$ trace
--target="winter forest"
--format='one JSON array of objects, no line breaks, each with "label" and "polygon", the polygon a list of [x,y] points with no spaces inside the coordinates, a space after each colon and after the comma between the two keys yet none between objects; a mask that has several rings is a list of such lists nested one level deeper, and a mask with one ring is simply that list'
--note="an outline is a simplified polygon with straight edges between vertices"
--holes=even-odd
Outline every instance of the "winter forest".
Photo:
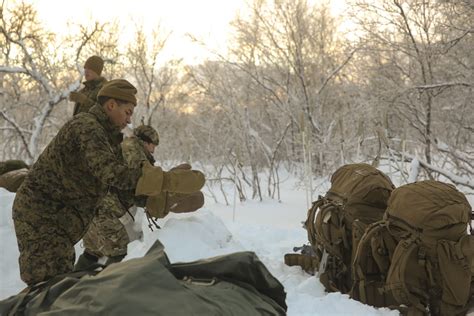
[{"label": "winter forest", "polygon": [[[244,251],[254,252],[284,287],[289,315],[398,315],[398,311],[365,305],[347,294],[325,290],[319,273],[307,273],[299,267],[285,264],[283,255],[305,249],[310,235],[306,221],[310,204],[328,191],[330,177],[341,165],[366,162],[386,173],[397,187],[421,180],[437,180],[454,184],[474,206],[474,0],[275,0],[195,1],[195,6],[213,5],[215,10],[197,20],[203,22],[225,14],[221,8],[242,2],[244,7],[232,12],[223,46],[218,49],[198,32],[183,33],[189,42],[206,57],[193,62],[179,54],[170,54],[179,32],[166,24],[166,13],[144,0],[135,0],[131,5],[157,11],[152,27],[129,13],[124,16],[70,20],[64,28],[52,26],[42,13],[47,8],[52,19],[68,6],[71,12],[81,6],[92,6],[87,0],[49,8],[44,0],[0,0],[0,161],[20,159],[32,165],[64,124],[74,116],[70,94],[82,88],[85,80],[84,63],[89,56],[98,55],[105,61],[103,75],[107,80],[124,78],[137,87],[137,102],[131,123],[123,131],[127,137],[141,124],[151,125],[159,132],[159,145],[154,153],[155,165],[167,170],[186,162],[205,174],[205,207],[189,214],[171,214],[156,220],[154,229],[142,208],[131,218],[137,236],[130,240],[123,262],[144,256],[157,239],[162,243],[171,263],[184,262]],[[20,278],[17,238],[12,218],[12,209],[15,193],[0,190],[0,301],[16,294],[26,286]],[[184,5],[188,1],[175,0],[180,15],[175,23],[185,23],[189,13],[199,16],[196,7]],[[76,259],[85,247],[82,241],[75,243]],[[96,5],[124,6],[125,0]],[[334,12],[335,3],[342,4],[343,10]],[[468,315],[474,315],[472,299]]]},{"label": "winter forest", "polygon": [[[471,0],[443,1],[396,0],[388,1],[350,0],[344,16],[331,16],[328,1],[253,0],[248,2],[247,15],[237,14],[231,23],[231,39],[227,44],[227,54],[210,52],[212,57],[199,64],[189,65],[180,60],[161,61],[161,53],[173,35],[158,24],[152,33],[136,24],[132,41],[125,46],[119,44],[124,21],[97,22],[84,25],[71,25],[69,36],[61,36],[41,23],[33,3],[3,1],[0,10],[0,147],[0,159],[23,159],[32,163],[62,125],[71,117],[72,105],[67,99],[70,92],[80,88],[83,61],[95,53],[105,59],[105,78],[126,78],[137,86],[139,103],[134,114],[134,125],[143,121],[158,128],[161,141],[157,156],[158,161],[188,161],[201,164],[210,183],[218,187],[227,182],[235,183],[241,200],[269,197],[279,199],[279,172],[283,168],[295,174],[328,175],[343,163],[388,161],[391,167],[399,171],[404,183],[418,179],[446,177],[466,192],[474,190],[474,133],[473,88],[474,6]],[[199,38],[194,38],[196,45],[201,45]],[[243,190],[247,184],[252,190]]]}]

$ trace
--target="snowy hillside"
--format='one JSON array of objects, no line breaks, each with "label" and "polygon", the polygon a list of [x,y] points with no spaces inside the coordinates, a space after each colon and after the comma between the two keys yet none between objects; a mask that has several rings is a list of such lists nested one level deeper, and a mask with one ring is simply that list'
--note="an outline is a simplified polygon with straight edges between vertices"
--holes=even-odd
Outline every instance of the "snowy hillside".
[{"label": "snowy hillside", "polygon": [[[126,259],[143,256],[157,238],[165,245],[167,254],[172,262],[189,261],[244,250],[254,251],[269,269],[283,284],[287,293],[288,315],[399,315],[396,311],[385,309],[376,309],[352,300],[348,296],[337,293],[327,294],[318,279],[305,273],[298,267],[288,267],[283,262],[284,254],[292,251],[293,246],[300,246],[307,241],[306,233],[301,227],[301,222],[305,220],[307,211],[305,190],[297,185],[297,180],[289,176],[283,184],[281,193],[282,203],[269,199],[259,202],[253,200],[242,203],[237,202],[234,214],[234,206],[217,203],[208,196],[204,208],[192,214],[172,214],[157,223],[163,228],[151,232],[141,211],[137,217],[137,222],[141,222],[144,233],[143,241],[135,241],[129,244],[129,254]],[[15,195],[0,188],[0,272],[0,300],[12,295],[26,287],[20,279],[17,261],[18,253],[11,215],[11,206]],[[318,187],[312,199],[326,191],[328,184],[326,180]],[[229,197],[233,197],[233,186],[229,185],[225,189]],[[76,246],[78,256],[82,251],[81,244]],[[391,178],[396,182],[396,176]]]},{"label": "snowy hillside", "polygon": [[[137,221],[141,222],[144,233],[143,241],[135,241],[130,244],[127,259],[143,256],[157,238],[165,245],[167,254],[172,262],[189,261],[244,250],[254,251],[269,269],[283,284],[287,293],[288,315],[398,315],[398,312],[385,309],[376,309],[353,300],[339,293],[325,293],[324,288],[317,278],[304,273],[299,267],[288,267],[283,262],[283,255],[291,251],[294,246],[300,246],[307,241],[306,233],[301,227],[301,223],[306,217],[306,194],[303,188],[298,188],[297,181],[291,177],[282,184],[282,203],[269,199],[262,202],[252,201],[237,204],[234,211],[233,205],[228,206],[214,202],[211,198],[207,198],[205,207],[196,213],[185,215],[172,214],[165,219],[158,222],[162,229],[151,232],[141,211],[137,217]],[[11,215],[11,206],[15,195],[0,188],[0,272],[0,300],[12,295],[26,287],[20,279],[17,261],[18,253]],[[315,195],[325,193],[328,183],[321,184]],[[230,186],[225,190],[232,196],[234,187]],[[81,245],[76,245],[78,256],[82,251]]]},{"label": "snowy hillside", "polygon": [[[294,246],[301,245],[307,241],[306,233],[301,227],[301,223],[306,217],[306,204],[305,191],[296,187],[296,180],[291,178],[282,185],[282,203],[272,200],[266,200],[262,202],[250,201],[236,205],[234,222],[233,220],[233,207],[215,203],[211,198],[207,199],[205,207],[194,214],[183,215],[173,214],[158,222],[162,229],[151,232],[148,228],[146,219],[141,218],[144,234],[143,241],[135,241],[129,245],[129,254],[126,259],[142,256],[157,238],[165,245],[166,251],[171,261],[189,261],[244,250],[254,251],[269,269],[283,284],[287,293],[288,315],[341,315],[350,313],[352,315],[398,315],[397,312],[386,309],[379,310],[350,299],[347,295],[336,293],[327,294],[317,278],[304,273],[299,267],[288,267],[283,262],[284,253],[291,252]],[[18,253],[11,215],[11,206],[15,195],[0,188],[0,272],[0,300],[12,295],[26,287],[20,279],[17,261]],[[231,185],[228,189],[231,197],[233,191]],[[79,245],[76,249],[79,255],[82,251]]]}]

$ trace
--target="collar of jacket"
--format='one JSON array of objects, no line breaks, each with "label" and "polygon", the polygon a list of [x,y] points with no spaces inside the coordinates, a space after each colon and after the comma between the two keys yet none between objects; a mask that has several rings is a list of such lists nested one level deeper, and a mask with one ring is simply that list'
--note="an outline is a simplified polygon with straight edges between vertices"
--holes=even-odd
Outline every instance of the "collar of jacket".
[{"label": "collar of jacket", "polygon": [[101,84],[104,84],[107,80],[103,77],[101,76],[97,78],[92,80],[86,81],[83,82],[84,86],[86,86],[88,88],[93,88]]},{"label": "collar of jacket", "polygon": [[123,135],[118,127],[117,127],[111,122],[102,105],[98,104],[95,104],[89,111],[89,113],[93,114],[111,137],[116,144],[120,144],[121,143],[123,139]]}]

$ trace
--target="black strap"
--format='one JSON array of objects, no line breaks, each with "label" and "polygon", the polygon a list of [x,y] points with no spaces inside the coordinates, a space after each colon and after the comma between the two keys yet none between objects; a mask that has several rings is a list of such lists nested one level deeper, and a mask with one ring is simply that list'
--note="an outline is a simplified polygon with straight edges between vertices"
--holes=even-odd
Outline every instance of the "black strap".
[{"label": "black strap", "polygon": [[153,233],[153,226],[157,229],[161,229],[161,228],[149,213],[147,210],[145,210],[146,218],[147,216],[148,226]]}]

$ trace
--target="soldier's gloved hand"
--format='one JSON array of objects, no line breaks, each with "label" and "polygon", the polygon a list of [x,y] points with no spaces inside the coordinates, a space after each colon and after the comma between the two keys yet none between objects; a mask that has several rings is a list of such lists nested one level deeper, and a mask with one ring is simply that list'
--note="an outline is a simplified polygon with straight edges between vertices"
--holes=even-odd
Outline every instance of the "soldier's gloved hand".
[{"label": "soldier's gloved hand", "polygon": [[195,170],[179,169],[175,169],[167,172],[163,172],[163,177],[162,190],[165,191],[179,193],[193,193],[198,191],[204,186],[205,182],[205,177],[203,173],[199,171]]},{"label": "soldier's gloved hand", "polygon": [[164,173],[161,167],[152,166],[148,161],[144,161],[142,168],[142,175],[139,179],[136,187],[135,194],[137,196],[142,195],[151,196],[155,196],[161,193],[162,189],[163,181],[163,175]]},{"label": "soldier's gloved hand", "polygon": [[146,210],[149,214],[150,215],[155,218],[163,218],[170,212],[165,209],[168,193],[163,191],[160,195],[156,196],[149,196],[147,199],[145,208]]},{"label": "soldier's gloved hand", "polygon": [[144,162],[142,169],[142,176],[139,178],[135,192],[135,195],[157,196],[162,191],[181,193],[191,193],[199,191],[204,185],[205,181],[205,177],[203,173],[197,170],[177,169],[164,172],[161,167],[154,167],[148,162]]},{"label": "soldier's gloved hand", "polygon": [[87,101],[88,99],[89,98],[85,95],[81,93],[77,92],[71,92],[69,96],[69,100],[74,102],[83,103]]},{"label": "soldier's gloved hand", "polygon": [[190,194],[170,193],[167,198],[166,204],[166,208],[168,212],[178,213],[182,213],[193,212],[201,208],[204,204],[204,197],[203,192],[200,191]]},{"label": "soldier's gloved hand", "polygon": [[181,169],[188,170],[192,169],[191,165],[187,163],[183,163],[170,169],[170,171],[178,169]]},{"label": "soldier's gloved hand", "polygon": [[76,102],[77,102],[78,94],[77,92],[71,92],[69,95],[69,101]]}]

